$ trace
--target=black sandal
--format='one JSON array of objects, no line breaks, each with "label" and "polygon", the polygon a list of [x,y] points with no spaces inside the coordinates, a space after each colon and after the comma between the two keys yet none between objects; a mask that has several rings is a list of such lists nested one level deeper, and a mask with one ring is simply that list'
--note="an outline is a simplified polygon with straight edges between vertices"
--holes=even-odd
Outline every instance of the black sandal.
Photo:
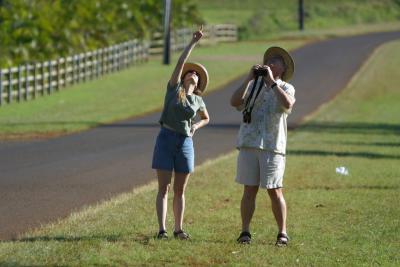
[{"label": "black sandal", "polygon": [[189,233],[188,235],[185,231],[181,230],[178,230],[180,231],[174,231],[173,234],[175,238],[179,238],[181,240],[186,240],[190,239]]},{"label": "black sandal", "polygon": [[157,239],[168,239],[168,236],[167,231],[163,230],[160,230],[158,234],[157,235]]},{"label": "black sandal", "polygon": [[287,234],[283,233],[279,233],[277,236],[277,240],[275,244],[276,246],[281,247],[287,246],[289,240],[289,236]]},{"label": "black sandal", "polygon": [[249,232],[245,231],[243,231],[237,239],[237,242],[241,244],[250,244],[251,242],[251,234]]}]

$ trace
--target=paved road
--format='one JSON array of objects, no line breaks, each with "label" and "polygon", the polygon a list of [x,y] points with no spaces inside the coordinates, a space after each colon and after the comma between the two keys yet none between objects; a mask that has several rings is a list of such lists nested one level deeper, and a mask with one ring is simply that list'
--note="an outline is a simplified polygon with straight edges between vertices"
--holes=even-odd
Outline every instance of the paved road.
[{"label": "paved road", "polygon": [[[155,177],[150,165],[154,140],[159,128],[157,122],[160,114],[151,114],[141,118],[124,121],[100,127],[81,133],[48,140],[17,142],[0,142],[0,239],[13,239],[19,233],[28,229],[67,215],[82,206],[100,201],[122,192],[130,191],[133,187],[147,183]],[[295,86],[297,101],[293,112],[289,119],[289,125],[294,125],[320,105],[330,99],[342,89],[375,48],[380,44],[400,37],[400,32],[373,34],[335,39],[308,45],[293,52],[297,70],[292,82]],[[234,111],[228,104],[231,93],[241,83],[242,77],[228,85],[222,90],[210,94],[205,98],[212,121],[209,126],[199,131],[195,137],[196,160],[197,164],[232,150],[234,146],[240,117],[240,113]]]}]

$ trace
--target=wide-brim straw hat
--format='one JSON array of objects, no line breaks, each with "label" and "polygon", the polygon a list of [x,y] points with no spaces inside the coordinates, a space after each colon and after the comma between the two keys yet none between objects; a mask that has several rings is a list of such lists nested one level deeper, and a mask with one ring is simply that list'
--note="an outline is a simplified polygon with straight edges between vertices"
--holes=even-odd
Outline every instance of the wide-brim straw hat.
[{"label": "wide-brim straw hat", "polygon": [[264,63],[265,65],[268,60],[269,59],[278,56],[282,57],[284,61],[286,68],[286,69],[282,76],[282,80],[287,81],[291,79],[293,75],[294,71],[294,61],[290,55],[287,51],[280,47],[271,47],[266,50],[266,51],[264,55]]},{"label": "wide-brim straw hat", "polygon": [[197,88],[203,92],[204,92],[207,87],[209,80],[209,76],[207,71],[205,67],[201,64],[199,63],[189,62],[184,64],[182,72],[181,80],[183,80],[185,74],[189,71],[194,71],[198,74],[199,78],[199,83]]}]

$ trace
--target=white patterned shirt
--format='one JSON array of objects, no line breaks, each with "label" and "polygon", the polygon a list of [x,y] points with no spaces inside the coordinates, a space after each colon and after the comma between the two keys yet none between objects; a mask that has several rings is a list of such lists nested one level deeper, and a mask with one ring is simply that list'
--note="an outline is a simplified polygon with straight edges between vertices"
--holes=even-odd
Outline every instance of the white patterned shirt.
[{"label": "white patterned shirt", "polygon": [[[284,108],[278,99],[276,91],[266,86],[263,80],[259,79],[258,84],[261,80],[264,84],[256,100],[251,116],[251,123],[247,124],[242,121],[238,135],[237,142],[237,148],[239,149],[244,147],[249,148],[255,148],[269,151],[285,155],[286,150],[287,132],[287,117],[291,111]],[[278,86],[284,90],[288,94],[294,98],[295,91],[294,86],[279,79],[276,82]],[[241,111],[245,108],[245,103],[250,94],[254,81],[251,81],[248,85],[243,104],[236,108]],[[257,91],[254,91],[251,102],[252,103]]]}]

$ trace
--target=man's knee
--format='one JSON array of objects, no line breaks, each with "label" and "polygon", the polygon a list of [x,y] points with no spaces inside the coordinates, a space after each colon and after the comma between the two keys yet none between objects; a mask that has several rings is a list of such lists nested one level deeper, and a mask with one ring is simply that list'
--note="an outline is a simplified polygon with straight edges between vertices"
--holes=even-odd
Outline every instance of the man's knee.
[{"label": "man's knee", "polygon": [[249,186],[245,185],[244,187],[243,196],[244,199],[251,200],[255,199],[259,188],[258,186]]},{"label": "man's knee", "polygon": [[281,188],[278,188],[274,189],[267,189],[268,195],[270,196],[271,200],[284,200],[283,193]]}]

